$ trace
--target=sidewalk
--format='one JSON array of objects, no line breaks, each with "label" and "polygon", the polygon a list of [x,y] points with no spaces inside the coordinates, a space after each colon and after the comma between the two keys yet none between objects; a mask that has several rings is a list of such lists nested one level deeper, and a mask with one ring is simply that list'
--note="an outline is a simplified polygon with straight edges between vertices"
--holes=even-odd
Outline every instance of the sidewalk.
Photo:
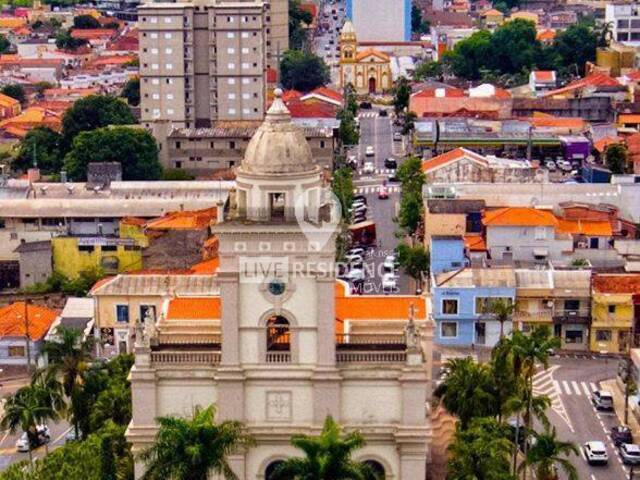
[{"label": "sidewalk", "polygon": [[[625,387],[616,378],[600,382],[602,389],[607,390],[612,393],[614,404],[615,412],[620,424],[624,424],[624,410],[625,412],[624,403],[625,397],[623,388]],[[634,438],[640,435],[640,424],[636,416],[631,407],[631,402],[629,406],[628,425],[631,428]]]}]

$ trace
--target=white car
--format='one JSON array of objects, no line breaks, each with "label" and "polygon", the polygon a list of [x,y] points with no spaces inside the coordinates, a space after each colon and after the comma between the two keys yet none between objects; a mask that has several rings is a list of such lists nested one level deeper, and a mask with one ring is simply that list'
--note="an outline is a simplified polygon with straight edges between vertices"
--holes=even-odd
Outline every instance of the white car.
[{"label": "white car", "polygon": [[397,277],[392,273],[388,273],[383,275],[382,282],[382,286],[383,292],[387,293],[395,291],[397,288]]},{"label": "white car", "polygon": [[591,401],[597,410],[613,410],[614,408],[613,399],[612,395],[609,391],[601,390],[597,390],[592,393]]},{"label": "white car", "polygon": [[366,174],[372,174],[375,172],[375,168],[373,163],[371,162],[365,162],[363,169],[363,173]]},{"label": "white car", "polygon": [[587,461],[590,465],[597,464],[603,464],[603,465],[608,463],[608,455],[604,443],[600,441],[591,441],[584,444],[583,449]]},{"label": "white car", "polygon": [[624,464],[631,465],[640,465],[640,446],[636,444],[626,444],[626,443],[619,446],[619,451],[622,458]]},{"label": "white car", "polygon": [[565,160],[560,160],[556,162],[557,166],[563,171],[567,172],[572,170],[572,166],[571,163]]},{"label": "white car", "polygon": [[365,152],[365,156],[374,156],[375,153],[374,148],[374,147],[370,145],[366,147]]},{"label": "white car", "polygon": [[345,277],[347,280],[352,282],[357,281],[361,281],[365,279],[365,275],[363,270],[359,268],[353,268],[346,273]]},{"label": "white car", "polygon": [[[37,438],[36,445],[33,447],[36,448],[50,441],[50,431],[48,426],[44,425],[38,425],[36,428],[37,434]],[[26,432],[24,432],[16,442],[16,448],[18,452],[29,452],[29,440]]]},{"label": "white car", "polygon": [[390,255],[385,257],[385,259],[383,263],[383,267],[386,271],[390,271],[393,272],[395,268],[396,264],[396,259],[394,255]]},{"label": "white car", "polygon": [[393,135],[393,140],[396,141],[400,141],[402,140],[402,136],[401,132],[394,132]]},{"label": "white car", "polygon": [[549,160],[545,162],[545,167],[550,171],[555,171],[557,167],[555,162],[551,160]]},{"label": "white car", "polygon": [[365,254],[365,249],[361,247],[353,247],[355,248],[350,248],[347,253],[348,255],[351,254],[362,256],[366,255]]},{"label": "white car", "polygon": [[349,263],[362,263],[363,259],[362,255],[353,253],[347,253],[345,256],[345,260]]}]

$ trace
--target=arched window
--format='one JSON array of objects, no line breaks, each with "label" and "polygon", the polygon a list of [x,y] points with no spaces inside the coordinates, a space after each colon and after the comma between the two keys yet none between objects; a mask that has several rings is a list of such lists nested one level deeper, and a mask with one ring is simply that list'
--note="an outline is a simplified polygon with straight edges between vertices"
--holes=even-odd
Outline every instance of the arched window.
[{"label": "arched window", "polygon": [[267,320],[267,352],[290,352],[291,348],[290,339],[290,330],[289,321],[281,316],[275,315]]},{"label": "arched window", "polygon": [[375,476],[376,480],[384,480],[386,477],[385,469],[381,463],[375,460],[365,460],[363,463],[369,467],[373,472]]},{"label": "arched window", "polygon": [[281,460],[277,460],[272,462],[266,467],[264,476],[265,480],[273,480],[274,476],[273,475],[276,469],[279,465],[283,463],[283,461]]}]

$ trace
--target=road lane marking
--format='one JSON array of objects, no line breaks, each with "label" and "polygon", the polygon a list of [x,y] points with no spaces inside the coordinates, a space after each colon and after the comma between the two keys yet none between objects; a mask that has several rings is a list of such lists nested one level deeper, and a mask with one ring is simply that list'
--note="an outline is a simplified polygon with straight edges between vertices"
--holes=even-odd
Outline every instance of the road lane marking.
[{"label": "road lane marking", "polygon": [[567,395],[571,395],[571,390],[567,382],[568,381],[563,380],[562,383],[563,388],[565,392]]},{"label": "road lane marking", "polygon": [[590,382],[590,387],[592,391],[597,391],[598,389],[596,384],[592,382]]},{"label": "road lane marking", "polygon": [[564,405],[561,397],[562,393],[559,382],[553,379],[553,372],[561,367],[558,365],[554,365],[545,370],[541,370],[536,373],[533,378],[533,392],[537,395],[545,395],[551,400],[551,408],[567,425],[571,432],[575,432],[570,419]]},{"label": "road lane marking", "polygon": [[585,396],[589,397],[591,393],[589,389],[587,384],[585,382],[581,382],[581,384],[583,388],[585,395]]},{"label": "road lane marking", "polygon": [[585,460],[586,462],[586,457],[584,451],[584,450],[581,446],[579,449],[581,455],[584,461]]},{"label": "road lane marking", "polygon": [[581,391],[580,390],[577,382],[575,381],[571,381],[571,385],[573,388],[576,394],[576,395],[580,396],[581,395]]},{"label": "road lane marking", "polygon": [[71,426],[68,428],[55,439],[51,443],[52,445],[58,442],[59,441],[69,433],[73,427],[74,426]]},{"label": "road lane marking", "polygon": [[11,431],[7,430],[2,437],[2,439],[0,439],[0,445],[3,444],[6,439],[10,433],[10,432]]}]

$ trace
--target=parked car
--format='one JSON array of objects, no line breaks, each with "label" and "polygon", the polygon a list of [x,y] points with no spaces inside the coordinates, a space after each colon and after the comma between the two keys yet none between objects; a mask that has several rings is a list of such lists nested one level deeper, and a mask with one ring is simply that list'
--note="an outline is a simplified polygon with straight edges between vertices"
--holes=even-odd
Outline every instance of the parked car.
[{"label": "parked car", "polygon": [[397,163],[396,159],[390,157],[385,159],[384,164],[385,168],[390,169],[397,169]]},{"label": "parked car", "polygon": [[365,196],[361,194],[357,194],[353,196],[353,203],[361,201],[362,203],[367,204],[367,201],[366,196]]},{"label": "parked car", "polygon": [[345,274],[345,278],[349,281],[355,282],[357,281],[361,281],[365,279],[365,275],[363,270],[359,268],[354,268],[350,270]]},{"label": "parked car", "polygon": [[397,176],[397,170],[393,169],[388,173],[387,180],[394,183],[399,181],[398,177]]},{"label": "parked car", "polygon": [[557,168],[555,163],[553,160],[549,160],[545,162],[545,167],[550,171],[556,171]]},{"label": "parked car", "polygon": [[608,462],[608,455],[604,443],[600,441],[591,441],[584,444],[583,449],[586,459],[588,464],[592,465],[599,464],[606,465]]},{"label": "parked car", "polygon": [[388,191],[386,187],[384,186],[380,186],[378,192],[378,199],[388,199],[389,197]]},{"label": "parked car", "polygon": [[560,160],[556,162],[557,167],[561,169],[563,171],[567,172],[572,170],[572,167],[571,163],[565,160]]},{"label": "parked car", "polygon": [[382,289],[384,293],[389,293],[394,292],[397,288],[397,277],[392,273],[387,273],[383,275],[382,282]]},{"label": "parked car", "polygon": [[371,174],[375,173],[375,168],[373,162],[365,162],[363,169],[363,173],[367,174]]},{"label": "parked car", "polygon": [[593,404],[597,410],[613,410],[614,408],[612,395],[610,392],[602,390],[598,390],[593,392],[591,399]]},{"label": "parked car", "polygon": [[368,156],[373,156],[375,155],[375,151],[373,146],[370,145],[366,147],[365,152],[365,156],[370,157]]},{"label": "parked car", "polygon": [[355,224],[360,223],[366,221],[366,215],[363,213],[355,213],[352,219],[352,224]]},{"label": "parked car", "polygon": [[640,446],[636,444],[628,443],[624,443],[619,446],[620,455],[624,464],[631,465],[640,465]]},{"label": "parked car", "polygon": [[395,270],[396,264],[396,257],[393,255],[389,255],[385,257],[383,264],[383,268],[387,271],[392,272]]},{"label": "parked car", "polygon": [[400,141],[402,140],[402,136],[401,132],[394,132],[393,135],[393,140],[396,141]]},{"label": "parked car", "polygon": [[623,444],[629,444],[633,443],[633,439],[630,427],[623,425],[619,426],[614,426],[611,430],[610,434],[615,446],[619,446]]},{"label": "parked car", "polygon": [[[35,440],[35,444],[31,446],[33,449],[50,442],[50,431],[48,426],[44,425],[36,425],[37,436]],[[25,431],[16,442],[15,446],[18,452],[29,452],[29,439]]]},{"label": "parked car", "polygon": [[345,256],[345,260],[348,262],[358,262],[362,263],[363,259],[362,255],[357,253],[347,253]]},{"label": "parked car", "polygon": [[388,114],[387,110],[383,109],[382,108],[379,112],[379,116],[382,117],[387,117],[388,115]]},{"label": "parked car", "polygon": [[363,256],[365,255],[365,249],[361,247],[353,247],[348,250],[347,254],[351,254]]}]

